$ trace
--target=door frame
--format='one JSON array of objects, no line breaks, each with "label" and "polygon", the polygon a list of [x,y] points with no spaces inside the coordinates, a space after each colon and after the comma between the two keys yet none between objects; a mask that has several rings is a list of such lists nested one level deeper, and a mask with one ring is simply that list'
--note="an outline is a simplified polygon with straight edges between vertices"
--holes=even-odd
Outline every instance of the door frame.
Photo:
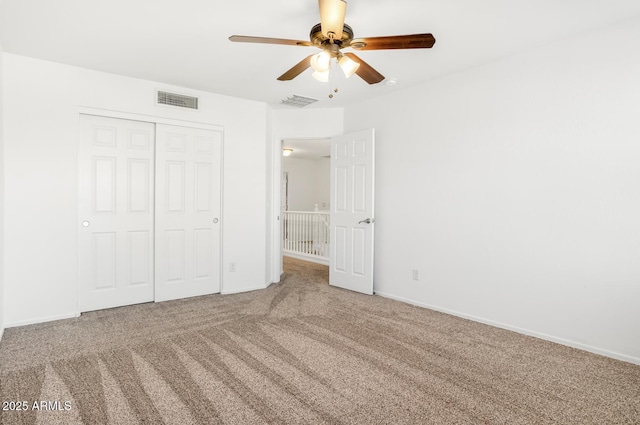
[{"label": "door frame", "polygon": [[[80,121],[81,115],[91,115],[137,121],[148,122],[154,124],[163,124],[207,130],[217,131],[222,133],[222,137],[220,153],[221,157],[220,172],[220,198],[221,202],[220,221],[220,285],[220,293],[224,292],[224,275],[223,271],[224,257],[224,226],[225,222],[224,213],[224,153],[225,139],[224,126],[205,123],[194,121],[190,121],[121,111],[117,111],[91,107],[79,106],[77,110],[77,119],[76,128],[80,128]],[[80,280],[76,278],[78,287],[76,289],[76,311],[79,316],[80,313],[79,296],[80,284]],[[76,224],[80,219],[79,207],[76,210]],[[79,135],[76,143],[80,144]],[[79,192],[76,192],[77,199]]]},{"label": "door frame", "polygon": [[289,139],[302,140],[316,140],[320,138],[334,137],[325,135],[309,136],[310,135],[302,136],[276,134],[273,138],[271,146],[271,168],[272,172],[270,185],[271,197],[271,202],[268,219],[270,230],[269,234],[271,239],[269,244],[271,251],[268,255],[268,262],[269,270],[267,273],[269,280],[266,285],[279,282],[283,273],[282,223],[281,210],[282,197],[281,195],[282,175],[282,153],[284,141]]},{"label": "door frame", "polygon": [[89,115],[94,115],[106,117],[148,122],[156,124],[163,124],[201,129],[207,130],[220,131],[224,134],[224,126],[205,123],[200,122],[175,119],[149,115],[103,109],[83,106],[78,106],[78,115],[82,114]]},{"label": "door frame", "polygon": [[286,137],[275,134],[271,146],[271,166],[272,170],[271,181],[271,207],[267,218],[270,230],[270,252],[268,258],[268,262],[269,270],[267,274],[268,281],[267,286],[273,283],[280,282],[283,272],[283,256],[281,236],[282,232],[281,205],[282,199],[281,195],[282,173],[282,151],[284,140],[292,137]]}]

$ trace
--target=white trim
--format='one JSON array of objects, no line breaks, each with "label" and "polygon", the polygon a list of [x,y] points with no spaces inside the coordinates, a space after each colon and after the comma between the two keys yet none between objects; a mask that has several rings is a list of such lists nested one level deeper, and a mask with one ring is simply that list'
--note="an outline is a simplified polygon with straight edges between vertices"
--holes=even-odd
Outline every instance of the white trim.
[{"label": "white trim", "polygon": [[0,343],[1,341],[3,336],[4,330],[4,328],[0,328]]},{"label": "white trim", "polygon": [[322,257],[291,252],[286,250],[283,254],[284,256],[314,263],[329,266],[330,262],[329,258]]},{"label": "white trim", "polygon": [[70,313],[62,315],[49,316],[13,322],[6,325],[6,328],[17,327],[35,324],[67,319],[76,318],[80,317],[80,313]]},{"label": "white trim", "polygon": [[458,312],[424,303],[418,302],[408,299],[377,291],[374,291],[374,294],[387,298],[428,309],[459,317],[499,328],[534,337],[585,351],[623,361],[634,364],[640,365],[640,358],[627,355],[595,347],[570,340],[526,329],[479,317]]},{"label": "white trim", "polygon": [[269,285],[262,285],[258,286],[243,288],[234,289],[230,291],[221,292],[221,295],[228,295],[247,292],[266,289],[265,288]]},{"label": "white trim", "polygon": [[224,228],[225,220],[224,213],[225,209],[224,200],[224,190],[225,186],[224,182],[225,144],[225,134],[221,125],[220,127],[221,135],[220,160],[220,197],[219,201],[220,207],[220,214],[218,224],[220,226],[219,231],[219,245],[220,259],[219,270],[220,292],[221,294],[224,290],[224,247]]},{"label": "white trim", "polygon": [[283,272],[282,267],[283,256],[282,247],[282,236],[281,225],[282,221],[281,202],[282,156],[281,152],[282,148],[283,138],[275,135],[272,145],[272,193],[271,238],[271,280],[274,282],[280,282],[280,276]]},{"label": "white trim", "polygon": [[96,115],[106,117],[125,119],[136,121],[143,121],[158,124],[162,124],[185,127],[224,132],[224,126],[193,121],[181,120],[141,114],[95,108],[91,107],[79,106],[78,109],[79,114]]}]

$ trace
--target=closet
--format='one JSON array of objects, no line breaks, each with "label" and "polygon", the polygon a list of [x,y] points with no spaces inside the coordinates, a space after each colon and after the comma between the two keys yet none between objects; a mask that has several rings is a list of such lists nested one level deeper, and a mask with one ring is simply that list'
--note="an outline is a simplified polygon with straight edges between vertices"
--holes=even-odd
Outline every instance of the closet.
[{"label": "closet", "polygon": [[80,120],[78,164],[79,168],[79,228],[78,233],[79,311],[83,312],[152,301],[161,301],[220,292],[221,231],[221,169],[222,131],[81,114]]}]

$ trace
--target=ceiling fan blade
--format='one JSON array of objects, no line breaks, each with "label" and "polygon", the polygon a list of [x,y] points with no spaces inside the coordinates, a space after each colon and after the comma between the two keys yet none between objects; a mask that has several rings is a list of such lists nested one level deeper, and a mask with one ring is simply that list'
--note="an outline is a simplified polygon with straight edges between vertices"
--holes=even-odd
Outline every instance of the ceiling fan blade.
[{"label": "ceiling fan blade", "polygon": [[435,42],[434,35],[426,33],[428,34],[419,34],[381,37],[362,38],[351,40],[350,47],[359,50],[374,50],[397,49],[431,48]]},{"label": "ceiling fan blade", "polygon": [[385,77],[364,61],[353,53],[349,52],[344,54],[351,59],[360,64],[359,68],[354,72],[369,84],[375,84],[381,82]]},{"label": "ceiling fan blade", "polygon": [[258,43],[268,44],[287,45],[312,46],[312,43],[308,41],[295,40],[274,38],[265,37],[245,36],[237,35],[233,35],[229,37],[229,41],[235,42]]},{"label": "ceiling fan blade", "polygon": [[310,62],[313,55],[310,55],[301,61],[283,74],[277,80],[284,81],[288,81],[293,79],[303,72],[311,66]]},{"label": "ceiling fan blade", "polygon": [[343,35],[343,30],[347,4],[345,0],[318,0],[321,24],[322,33],[326,38],[331,38],[331,34],[333,34],[333,38],[337,40],[341,40]]}]

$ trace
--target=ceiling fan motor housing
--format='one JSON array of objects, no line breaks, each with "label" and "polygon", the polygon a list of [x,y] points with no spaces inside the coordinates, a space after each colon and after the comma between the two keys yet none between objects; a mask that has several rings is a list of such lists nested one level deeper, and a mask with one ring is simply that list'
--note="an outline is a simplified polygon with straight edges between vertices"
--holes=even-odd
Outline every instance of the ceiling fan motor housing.
[{"label": "ceiling fan motor housing", "polygon": [[333,44],[337,45],[339,49],[349,46],[353,38],[353,30],[349,25],[345,24],[343,26],[343,32],[341,40],[333,39],[333,40],[323,35],[321,26],[320,22],[311,29],[310,35],[310,39],[312,44],[320,48],[325,49],[329,45]]}]

